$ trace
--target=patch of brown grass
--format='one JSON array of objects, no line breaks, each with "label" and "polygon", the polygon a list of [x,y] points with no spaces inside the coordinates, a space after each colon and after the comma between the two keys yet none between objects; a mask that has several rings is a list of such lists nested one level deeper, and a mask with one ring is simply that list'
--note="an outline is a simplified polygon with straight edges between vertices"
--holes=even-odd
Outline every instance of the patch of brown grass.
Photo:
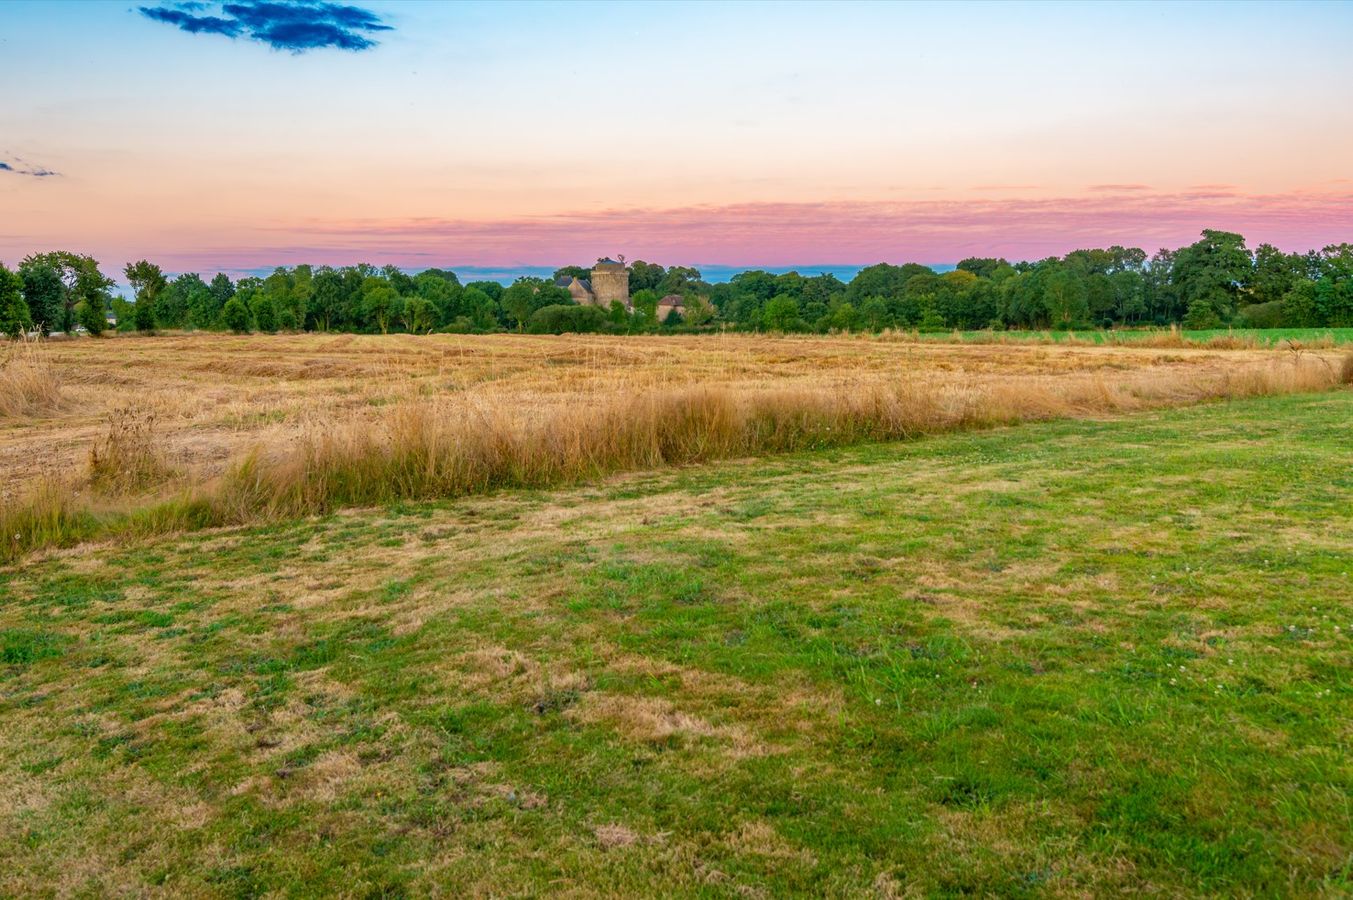
[{"label": "patch of brown grass", "polygon": [[1340,383],[1347,385],[1353,385],[1353,351],[1344,356],[1341,363],[1339,377]]},{"label": "patch of brown grass", "polygon": [[107,433],[90,449],[88,466],[90,483],[97,490],[105,494],[122,495],[139,492],[163,483],[172,473],[156,441],[157,414],[147,406],[130,405],[116,410],[109,416]]},{"label": "patch of brown grass", "polygon": [[39,341],[22,340],[5,346],[0,352],[0,418],[16,418],[56,409],[62,402],[61,383],[54,367]]}]

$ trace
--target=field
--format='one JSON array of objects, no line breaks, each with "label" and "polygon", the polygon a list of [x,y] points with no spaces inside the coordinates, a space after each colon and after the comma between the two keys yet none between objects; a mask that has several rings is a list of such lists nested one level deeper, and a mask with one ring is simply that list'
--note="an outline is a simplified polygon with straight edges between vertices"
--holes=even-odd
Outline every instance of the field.
[{"label": "field", "polygon": [[1325,348],[1298,352],[1220,348],[1050,345],[973,346],[898,338],[770,338],[740,335],[655,338],[467,336],[234,336],[199,334],[146,339],[134,337],[47,343],[38,356],[60,385],[42,407],[26,415],[0,415],[0,500],[12,500],[37,480],[84,471],[91,450],[110,432],[110,421],[146,425],[161,455],[162,471],[152,486],[162,491],[208,480],[253,449],[271,455],[346,424],[362,430],[390,418],[390,410],[402,405],[457,404],[456,414],[494,415],[514,426],[547,420],[562,410],[599,407],[629,398],[663,398],[694,389],[714,389],[746,397],[787,389],[857,392],[902,385],[927,394],[969,398],[1014,384],[1071,405],[1047,413],[1107,412],[1137,403],[1187,402],[1176,388],[1217,384],[1242,373],[1320,359],[1337,366],[1340,354]]},{"label": "field", "polygon": [[[1114,345],[1188,343],[1226,345],[1233,344],[1276,347],[1292,344],[1311,347],[1353,344],[1353,328],[1273,328],[1269,329],[1225,328],[1198,330],[1177,330],[1147,329],[1143,330],[1037,331],[1011,330],[998,332],[988,331],[958,331],[959,339],[969,342],[1002,343],[1085,343]],[[921,334],[918,339],[951,340],[951,333]]]},{"label": "field", "polygon": [[[0,894],[326,895],[653,894],[1346,895],[1353,887],[1353,537],[1353,397],[1340,351],[919,343],[868,339],[185,337],[51,343],[40,361],[59,382],[59,397],[0,421],[0,460],[12,509],[35,481],[59,482],[106,524],[184,491],[212,492],[255,447],[254,483],[276,489],[323,450],[328,504],[155,530],[105,530],[27,547],[0,571]],[[374,454],[390,473],[414,410],[479,418],[457,438],[470,443],[485,425],[517,437],[511,451],[562,452],[539,435],[563,431],[586,466],[471,486],[428,476],[360,505],[348,478]],[[150,422],[159,479],[100,494],[89,452],[108,445],[110,416]],[[660,454],[594,458],[637,401],[661,394],[691,401],[649,408]],[[420,466],[460,457],[465,448],[421,437]],[[691,417],[694,402],[719,409],[718,428]]]}]

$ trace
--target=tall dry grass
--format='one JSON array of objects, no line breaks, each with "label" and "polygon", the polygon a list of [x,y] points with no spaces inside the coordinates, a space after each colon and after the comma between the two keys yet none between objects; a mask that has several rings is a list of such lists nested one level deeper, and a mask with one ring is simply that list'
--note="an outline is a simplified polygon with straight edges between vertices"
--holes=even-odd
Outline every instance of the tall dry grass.
[{"label": "tall dry grass", "polygon": [[343,507],[472,494],[501,488],[549,486],[579,482],[618,472],[648,470],[720,459],[910,438],[937,433],[1067,417],[1085,417],[1218,400],[1325,390],[1346,382],[1344,374],[1317,355],[1292,355],[1205,373],[1153,370],[1125,373],[1019,377],[977,384],[916,379],[854,386],[765,388],[698,386],[619,397],[599,403],[523,411],[511,403],[469,399],[411,400],[391,408],[382,419],[312,427],[291,450],[279,454],[251,453],[216,480],[176,500],[98,512],[47,486],[35,500],[0,511],[0,531],[11,558],[39,546],[74,542],[96,534],[144,534],[215,525],[233,525],[316,514]]},{"label": "tall dry grass", "polygon": [[132,404],[114,410],[108,417],[108,430],[102,438],[91,447],[89,457],[89,480],[92,487],[104,494],[125,495],[143,491],[163,482],[171,476],[172,472],[156,439],[157,414],[153,408],[145,405]]},{"label": "tall dry grass", "polygon": [[0,347],[0,418],[14,418],[31,415],[57,408],[62,401],[61,384],[55,368],[47,357],[40,341],[24,339]]},{"label": "tall dry grass", "polygon": [[917,380],[849,389],[796,387],[760,390],[698,387],[617,399],[597,406],[568,408],[524,419],[509,406],[450,402],[424,402],[396,407],[382,422],[312,430],[290,454],[268,459],[253,455],[222,478],[213,499],[225,520],[237,522],[320,513],[339,507],[575,482],[616,472],[644,470],[729,458],[889,440],[1053,418],[1114,413],[1222,399],[1326,390],[1340,381],[1323,359],[1298,357],[1206,376],[1186,376],[1156,371],[1110,381],[1098,375],[1016,379],[974,387]]}]

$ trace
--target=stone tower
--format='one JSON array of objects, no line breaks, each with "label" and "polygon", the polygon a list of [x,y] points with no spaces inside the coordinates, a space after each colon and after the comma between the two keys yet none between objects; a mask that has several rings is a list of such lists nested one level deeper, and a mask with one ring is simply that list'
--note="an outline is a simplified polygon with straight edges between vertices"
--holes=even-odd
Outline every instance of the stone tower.
[{"label": "stone tower", "polygon": [[596,305],[608,309],[613,301],[618,301],[628,308],[630,304],[629,287],[629,272],[622,258],[620,262],[607,258],[598,260],[591,273],[591,283]]}]

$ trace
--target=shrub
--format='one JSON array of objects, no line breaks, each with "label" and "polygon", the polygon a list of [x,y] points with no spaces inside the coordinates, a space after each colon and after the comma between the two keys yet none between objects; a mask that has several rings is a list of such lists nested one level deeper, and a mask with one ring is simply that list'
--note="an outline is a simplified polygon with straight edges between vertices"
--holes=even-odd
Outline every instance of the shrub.
[{"label": "shrub", "polygon": [[601,308],[593,306],[563,305],[550,305],[535,311],[530,317],[527,324],[527,330],[535,334],[556,334],[593,332],[598,331],[607,320],[606,314]]},{"label": "shrub", "polygon": [[233,298],[224,305],[222,312],[222,320],[226,327],[236,334],[246,334],[250,332],[251,318],[249,310],[244,303],[237,298]]},{"label": "shrub", "polygon": [[1182,323],[1185,328],[1191,330],[1205,330],[1220,327],[1222,323],[1211,303],[1204,299],[1200,298],[1194,300],[1189,306],[1185,317]]},{"label": "shrub", "polygon": [[1275,328],[1282,327],[1284,323],[1283,312],[1283,304],[1282,300],[1277,300],[1245,307],[1238,313],[1236,323],[1239,327],[1254,328]]},{"label": "shrub", "polygon": [[471,333],[474,329],[474,324],[472,320],[465,316],[458,316],[445,326],[439,330],[440,333],[457,334],[466,334]]}]

